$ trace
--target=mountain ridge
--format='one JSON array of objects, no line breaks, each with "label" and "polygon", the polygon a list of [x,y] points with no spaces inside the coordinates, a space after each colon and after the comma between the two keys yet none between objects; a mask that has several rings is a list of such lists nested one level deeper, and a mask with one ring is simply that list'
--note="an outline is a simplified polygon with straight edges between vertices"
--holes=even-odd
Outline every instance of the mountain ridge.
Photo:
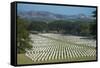
[{"label": "mountain ridge", "polygon": [[84,14],[70,15],[66,15],[58,14],[46,11],[27,11],[25,12],[18,12],[18,16],[21,18],[29,20],[33,20],[42,21],[47,21],[60,20],[74,20],[72,21],[76,20],[85,21],[90,21],[94,20],[94,18],[90,16],[88,16]]}]

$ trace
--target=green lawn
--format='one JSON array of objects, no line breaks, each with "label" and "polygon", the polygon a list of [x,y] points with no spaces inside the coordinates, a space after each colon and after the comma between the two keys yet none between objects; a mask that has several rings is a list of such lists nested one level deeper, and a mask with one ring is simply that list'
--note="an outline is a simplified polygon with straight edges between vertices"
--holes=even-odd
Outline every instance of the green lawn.
[{"label": "green lawn", "polygon": [[90,59],[96,60],[96,57],[90,56],[92,57],[85,57],[81,58],[83,57],[79,58],[68,59],[70,60],[66,59],[60,60],[54,60],[44,61],[40,61],[34,62],[23,54],[17,54],[17,63],[18,65],[22,64],[20,65],[25,64],[38,64],[45,63],[49,63],[62,62],[67,62],[80,61],[87,61],[92,60]]},{"label": "green lawn", "polygon": [[25,56],[25,54],[17,54],[17,62],[18,66],[20,64],[32,64],[33,63],[32,60]]}]

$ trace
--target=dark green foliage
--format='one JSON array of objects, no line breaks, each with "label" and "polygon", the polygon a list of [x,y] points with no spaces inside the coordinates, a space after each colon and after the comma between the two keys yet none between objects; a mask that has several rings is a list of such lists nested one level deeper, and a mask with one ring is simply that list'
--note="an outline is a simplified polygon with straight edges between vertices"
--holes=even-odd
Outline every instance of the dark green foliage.
[{"label": "dark green foliage", "polygon": [[47,23],[45,22],[36,21],[32,21],[28,27],[28,30],[31,31],[37,31],[42,32],[47,30]]},{"label": "dark green foliage", "polygon": [[96,35],[96,23],[92,23],[94,24],[91,24],[91,31],[92,29],[91,34]]},{"label": "dark green foliage", "polygon": [[50,32],[55,32],[53,33],[57,32],[55,33],[69,34],[75,35],[88,36],[92,36],[96,35],[96,25],[95,21],[91,22],[78,21],[74,21],[62,20],[54,20],[56,21],[47,22],[49,23],[45,22],[41,21],[42,22],[38,21],[33,21],[29,24],[28,29],[30,31],[37,31],[37,33]]},{"label": "dark green foliage", "polygon": [[38,31],[38,33],[41,32],[50,32],[54,31],[55,32],[56,30],[56,33],[69,34],[76,35],[89,36],[94,35],[91,33],[95,31],[94,30],[97,30],[95,29],[93,30],[94,26],[93,27],[93,22],[89,22],[79,21],[75,21],[61,20],[54,20],[56,21],[48,22],[49,23],[45,22],[41,21],[42,22],[38,21],[33,21],[29,24],[28,29],[30,31]]},{"label": "dark green foliage", "polygon": [[84,23],[86,24],[83,23],[80,25],[81,29],[80,27],[81,32],[80,33],[81,35],[85,35],[89,36],[91,31],[90,29],[91,25],[91,23]]},{"label": "dark green foliage", "polygon": [[29,33],[27,29],[27,24],[24,20],[20,19],[17,19],[17,53],[25,53],[25,49],[31,49],[32,48],[31,41],[29,35]]},{"label": "dark green foliage", "polygon": [[91,31],[90,33],[93,37],[94,38],[96,39],[97,31],[97,23],[96,25],[95,20],[91,25],[91,29],[90,27]]},{"label": "dark green foliage", "polygon": [[95,19],[91,25],[91,29],[90,27],[91,31],[91,35],[94,36],[92,37],[96,39],[97,31],[97,27],[96,20],[96,16],[97,12],[95,11],[93,11],[93,16]]},{"label": "dark green foliage", "polygon": [[[81,31],[80,32],[81,28],[81,23],[82,23],[84,22],[74,21],[70,21],[60,20],[56,20],[58,21],[54,21],[48,24],[49,28],[48,26],[49,30],[57,30],[59,34],[60,31],[60,33],[69,34],[79,35],[79,34]],[[84,24],[86,24],[85,22]]]},{"label": "dark green foliage", "polygon": [[93,17],[96,17],[97,12],[95,11],[91,12],[93,13]]},{"label": "dark green foliage", "polygon": [[56,30],[58,32],[62,30],[64,30],[64,22],[60,20],[56,21],[55,21],[48,23],[48,29],[51,30]]}]

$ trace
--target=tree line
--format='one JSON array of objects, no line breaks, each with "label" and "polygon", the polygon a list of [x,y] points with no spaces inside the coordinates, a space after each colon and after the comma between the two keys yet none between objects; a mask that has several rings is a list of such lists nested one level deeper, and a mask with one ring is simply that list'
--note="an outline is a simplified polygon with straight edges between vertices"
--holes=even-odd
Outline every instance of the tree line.
[{"label": "tree line", "polygon": [[57,20],[55,21],[49,22],[49,23],[37,21],[32,21],[29,25],[28,30],[31,31],[35,31],[39,32],[37,33],[42,32],[40,33],[45,32],[47,33],[52,31],[56,31],[56,33],[67,34],[80,35],[87,36],[91,35],[96,34],[94,27],[95,29],[96,27],[95,22],[91,22],[77,21],[69,21],[61,20]]}]

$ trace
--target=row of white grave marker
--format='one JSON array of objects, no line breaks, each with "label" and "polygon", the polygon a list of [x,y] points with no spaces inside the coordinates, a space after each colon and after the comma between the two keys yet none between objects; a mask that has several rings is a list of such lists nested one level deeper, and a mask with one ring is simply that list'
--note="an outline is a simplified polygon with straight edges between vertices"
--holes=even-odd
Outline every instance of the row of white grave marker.
[{"label": "row of white grave marker", "polygon": [[71,42],[77,44],[83,44],[87,46],[91,46],[96,47],[96,40],[92,39],[85,39],[88,37],[76,36],[68,35],[64,36],[66,35],[56,34],[41,34],[39,35],[51,37],[57,39],[59,39],[63,41]]},{"label": "row of white grave marker", "polygon": [[[79,58],[82,59],[80,58],[92,57],[90,56],[95,57],[96,57],[96,51],[95,47],[91,47],[93,48],[89,47],[85,46],[86,47],[81,46],[73,45],[75,44],[70,44],[66,42],[61,42],[56,40],[43,37],[36,35],[31,35],[32,40],[34,41],[33,45],[33,49],[31,50],[27,50],[26,55],[28,57],[34,62],[41,61],[51,61],[64,60],[68,61],[73,60],[77,58],[77,59]],[[56,37],[55,35],[54,38]],[[61,39],[60,37],[59,39]],[[96,47],[96,44],[95,45]]]}]

